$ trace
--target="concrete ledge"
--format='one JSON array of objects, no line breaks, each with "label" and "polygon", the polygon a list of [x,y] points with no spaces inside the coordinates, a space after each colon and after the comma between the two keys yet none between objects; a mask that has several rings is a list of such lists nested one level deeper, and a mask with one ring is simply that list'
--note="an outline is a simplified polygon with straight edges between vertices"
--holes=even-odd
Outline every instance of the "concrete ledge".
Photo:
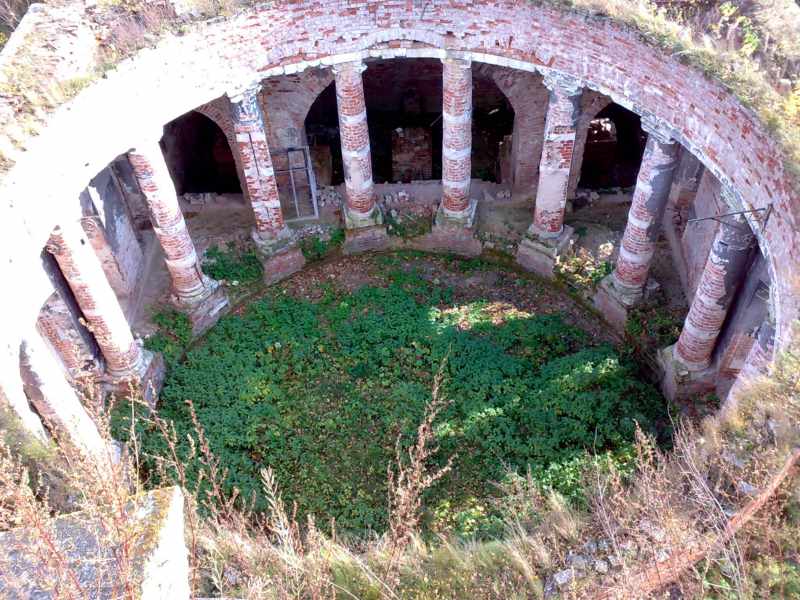
[{"label": "concrete ledge", "polygon": [[519,245],[516,258],[516,262],[524,269],[549,279],[554,278],[554,268],[559,257],[570,251],[574,231],[572,227],[565,225],[561,234],[555,238],[540,238],[529,230],[523,238]]},{"label": "concrete ledge", "polygon": [[206,293],[195,301],[188,303],[173,297],[173,304],[177,310],[187,315],[192,325],[192,334],[194,338],[199,337],[211,328],[227,310],[229,306],[229,301],[223,286],[217,281],[204,276],[203,278],[206,284]]},{"label": "concrete ledge", "polygon": [[463,228],[470,229],[474,228],[477,211],[478,199],[472,198],[467,208],[463,211],[458,213],[454,213],[447,210],[441,202],[439,205],[435,218],[435,226],[446,228]]},{"label": "concrete ledge", "polygon": [[263,261],[264,271],[263,280],[266,285],[270,285],[286,278],[299,271],[304,267],[306,262],[301,250],[296,246],[292,246],[286,248]]},{"label": "concrete ledge", "polygon": [[345,223],[345,229],[350,230],[375,227],[384,224],[383,214],[377,203],[369,213],[360,213],[352,210],[345,204],[343,208],[343,212]]},{"label": "concrete ledge", "polygon": [[600,312],[608,323],[619,333],[624,333],[630,310],[651,296],[659,288],[659,284],[654,280],[649,280],[644,290],[635,290],[620,287],[617,282],[613,273],[603,278],[592,300],[593,304]]},{"label": "concrete ledge", "polygon": [[674,356],[674,345],[663,349],[658,352],[657,361],[661,370],[661,379],[660,386],[663,394],[669,401],[680,401],[695,400],[716,390],[717,371],[713,366],[700,370],[691,370],[683,363]]},{"label": "concrete ledge", "polygon": [[[85,593],[87,598],[102,600],[125,597],[153,600],[190,600],[189,563],[184,531],[184,498],[180,488],[174,487],[153,491],[130,499],[126,507],[122,533],[127,536],[131,552],[129,565],[125,568],[116,555],[118,540],[111,526],[92,514],[78,513],[53,519],[49,528],[54,533],[54,548],[46,547],[32,530],[22,528],[0,534],[0,597],[18,600],[30,598],[42,599],[74,597],[71,588],[76,582]],[[50,562],[62,561],[62,576],[68,573],[65,580],[58,582],[56,571]],[[123,581],[130,585],[130,590],[119,589]],[[131,574],[123,578],[122,568]]]},{"label": "concrete ledge", "polygon": [[370,251],[387,249],[389,242],[386,227],[381,224],[369,227],[362,227],[345,230],[345,241],[343,247],[344,254],[349,255]]}]

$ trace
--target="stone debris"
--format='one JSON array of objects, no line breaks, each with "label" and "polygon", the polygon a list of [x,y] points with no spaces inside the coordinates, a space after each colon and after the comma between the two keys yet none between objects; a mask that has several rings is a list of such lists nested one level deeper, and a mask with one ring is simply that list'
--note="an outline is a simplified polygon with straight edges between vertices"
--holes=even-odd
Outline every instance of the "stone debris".
[{"label": "stone debris", "polygon": [[327,207],[340,208],[343,204],[343,199],[342,195],[335,187],[329,186],[319,186],[317,189],[317,196],[318,206],[321,208]]}]

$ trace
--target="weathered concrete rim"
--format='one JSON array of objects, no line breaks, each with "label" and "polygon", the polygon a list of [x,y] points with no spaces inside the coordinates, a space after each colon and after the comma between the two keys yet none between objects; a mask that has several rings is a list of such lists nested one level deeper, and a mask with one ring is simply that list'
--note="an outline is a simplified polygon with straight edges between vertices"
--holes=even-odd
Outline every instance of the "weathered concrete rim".
[{"label": "weathered concrete rim", "polygon": [[[165,39],[154,48],[142,51],[59,110],[8,175],[0,191],[10,204],[2,208],[3,239],[15,241],[2,268],[11,280],[31,282],[27,293],[15,298],[6,332],[34,322],[45,287],[35,274],[39,253],[54,225],[77,216],[75,199],[88,181],[112,159],[146,137],[152,137],[164,123],[223,94],[232,93],[262,78],[371,57],[458,57],[530,71],[560,73],[579,80],[636,113],[661,122],[731,191],[735,208],[759,209],[774,204],[775,211],[765,230],[750,216],[773,281],[771,301],[779,348],[787,342],[791,324],[800,312],[798,207],[779,157],[780,150],[754,115],[719,84],[642,41],[636,32],[607,20],[596,22],[582,15],[506,0],[467,6],[431,5],[423,15],[410,3],[388,4],[377,0],[324,2],[309,0],[292,5],[254,8],[228,21],[207,22],[188,35]],[[692,105],[676,113],[664,98],[694,98],[704,94],[719,104],[712,110]],[[638,79],[647,69],[663,69],[660,81]],[[76,147],[75,140],[92,140],[92,146]],[[725,131],[731,123],[743,131]],[[338,14],[334,27],[329,15]]]}]

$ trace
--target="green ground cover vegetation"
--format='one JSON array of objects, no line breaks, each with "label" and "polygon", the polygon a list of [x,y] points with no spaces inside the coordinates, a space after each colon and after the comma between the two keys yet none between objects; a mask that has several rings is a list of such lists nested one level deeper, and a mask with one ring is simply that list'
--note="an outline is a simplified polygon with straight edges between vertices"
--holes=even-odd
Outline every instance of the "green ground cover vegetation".
[{"label": "green ground cover vegetation", "polygon": [[[296,503],[299,517],[312,513],[321,524],[335,518],[337,530],[347,532],[384,531],[387,520],[386,467],[393,461],[398,435],[404,444],[411,444],[430,398],[434,375],[444,362],[443,396],[451,403],[436,421],[436,438],[440,447],[434,459],[441,465],[454,455],[453,469],[425,494],[425,530],[491,536],[500,532],[496,498],[513,473],[530,473],[537,482],[579,503],[583,502],[581,474],[589,462],[606,455],[624,469],[631,456],[636,422],[652,433],[664,422],[665,403],[655,389],[637,378],[635,367],[608,345],[593,345],[588,335],[556,315],[513,315],[498,323],[487,302],[454,303],[453,290],[425,278],[414,266],[404,268],[391,256],[385,256],[383,285],[368,285],[350,294],[328,287],[319,300],[301,299],[273,289],[242,311],[226,317],[199,343],[190,347],[174,316],[158,324],[171,331],[151,338],[151,348],[167,351],[170,368],[158,413],[175,424],[182,455],[187,457],[194,428],[186,401],[190,399],[214,452],[229,471],[225,482],[264,509],[259,470],[272,466],[289,507]],[[164,437],[140,418],[136,423],[145,473],[155,477],[155,456],[168,454]],[[129,432],[128,407],[116,419],[117,435],[124,440]],[[189,479],[196,478],[200,466],[188,462]]]}]

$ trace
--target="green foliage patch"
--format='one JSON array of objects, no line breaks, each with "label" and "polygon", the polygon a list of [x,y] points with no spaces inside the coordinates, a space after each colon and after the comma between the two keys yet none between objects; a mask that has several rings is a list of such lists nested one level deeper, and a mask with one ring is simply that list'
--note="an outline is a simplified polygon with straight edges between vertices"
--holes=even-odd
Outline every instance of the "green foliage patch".
[{"label": "green foliage patch", "polygon": [[319,236],[312,236],[301,239],[299,243],[302,252],[305,258],[309,262],[315,262],[323,259],[337,250],[343,243],[345,239],[345,234],[344,230],[340,228],[335,228],[330,234],[327,240]]},{"label": "green foliage patch", "polygon": [[[188,454],[187,436],[194,431],[185,401],[192,401],[213,449],[228,469],[227,486],[238,488],[261,508],[259,469],[273,466],[286,501],[297,505],[299,516],[314,514],[320,523],[335,517],[339,531],[382,531],[386,525],[386,473],[398,435],[409,445],[431,396],[433,375],[445,360],[444,396],[453,401],[436,422],[439,464],[457,454],[452,471],[428,492],[425,502],[428,529],[491,534],[494,523],[491,500],[508,471],[531,472],[539,482],[579,500],[581,471],[595,453],[626,460],[637,421],[651,432],[664,410],[657,391],[636,379],[635,367],[622,361],[611,346],[591,346],[587,334],[565,323],[560,316],[511,315],[498,325],[487,301],[453,307],[453,291],[427,281],[418,270],[391,267],[386,260],[386,286],[366,286],[349,295],[329,287],[318,302],[294,298],[275,292],[250,305],[243,314],[226,316],[183,360],[173,365],[161,396],[160,415],[174,421],[184,455]],[[137,425],[144,454],[157,455],[167,452],[163,438],[140,420]],[[124,417],[118,420],[118,434],[124,438],[127,428]],[[146,458],[143,467],[153,473],[154,460]],[[188,464],[190,477],[197,477],[196,465]]]},{"label": "green foliage patch", "polygon": [[232,241],[227,243],[226,248],[222,249],[218,246],[211,246],[205,253],[205,260],[202,267],[205,274],[215,279],[229,282],[248,283],[259,281],[263,274],[263,267],[254,247],[250,246],[241,246]]}]

